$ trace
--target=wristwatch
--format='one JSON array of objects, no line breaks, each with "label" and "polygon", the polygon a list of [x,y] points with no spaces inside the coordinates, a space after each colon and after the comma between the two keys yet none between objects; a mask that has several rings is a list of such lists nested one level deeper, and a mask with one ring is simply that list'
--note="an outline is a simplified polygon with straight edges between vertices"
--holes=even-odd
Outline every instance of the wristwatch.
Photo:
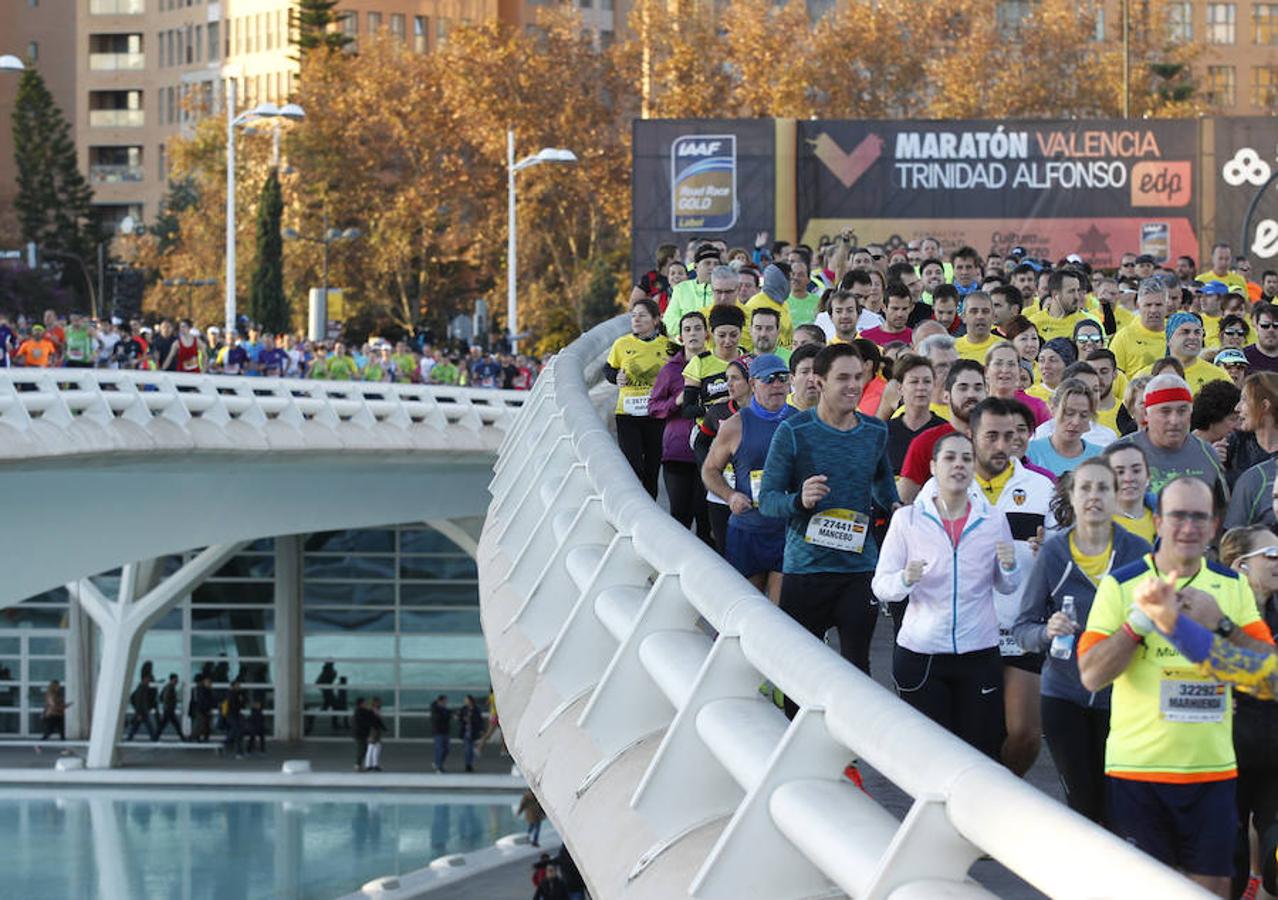
[{"label": "wristwatch", "polygon": [[1222,616],[1216,625],[1214,631],[1215,634],[1226,639],[1230,638],[1234,631],[1236,626],[1227,616]]}]

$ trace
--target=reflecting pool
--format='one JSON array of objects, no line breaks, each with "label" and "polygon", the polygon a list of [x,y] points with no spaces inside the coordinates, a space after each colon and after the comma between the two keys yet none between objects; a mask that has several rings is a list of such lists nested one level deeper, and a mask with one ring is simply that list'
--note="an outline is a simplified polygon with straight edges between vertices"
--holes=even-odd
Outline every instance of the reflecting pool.
[{"label": "reflecting pool", "polygon": [[0,799],[0,896],[27,898],[75,898],[185,900],[239,900],[243,898],[334,898],[355,890],[376,876],[405,873],[425,866],[436,856],[488,847],[502,836],[523,830],[512,813],[519,794],[472,795],[437,792],[272,791],[174,790],[123,787],[74,789],[1,789]]}]

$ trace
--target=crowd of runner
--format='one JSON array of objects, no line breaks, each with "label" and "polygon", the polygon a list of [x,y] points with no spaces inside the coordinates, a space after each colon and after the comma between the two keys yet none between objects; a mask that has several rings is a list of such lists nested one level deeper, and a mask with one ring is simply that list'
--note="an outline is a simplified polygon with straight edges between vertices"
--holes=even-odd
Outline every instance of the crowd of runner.
[{"label": "crowd of runner", "polygon": [[1278,689],[1272,633],[1278,624],[1278,537],[1274,537],[1278,434],[1278,271],[1252,279],[1249,263],[1222,243],[1202,270],[1187,256],[1167,263],[1125,252],[1116,270],[1096,270],[1076,254],[1052,263],[1015,248],[1006,255],[943,247],[931,237],[897,247],[858,244],[846,233],[813,247],[783,243],[738,249],[710,239],[663,246],[630,297],[630,332],[612,344],[604,375],[617,386],[616,429],[621,450],[652,497],[664,486],[671,514],[815,636],[836,628],[842,656],[869,672],[871,638],[881,613],[890,617],[895,639],[891,676],[902,699],[1021,776],[1029,770],[1045,740],[1071,806],[1224,897],[1256,897],[1272,880],[1278,829],[1278,707],[1264,700]]},{"label": "crowd of runner", "polygon": [[432,344],[422,335],[394,342],[376,337],[356,346],[342,340],[315,342],[287,333],[276,335],[248,325],[227,336],[218,325],[200,331],[187,320],[162,319],[154,327],[118,318],[96,320],[74,313],[64,318],[49,309],[38,322],[0,314],[0,367],[93,368],[299,378],[344,381],[415,383],[529,390],[543,365],[536,357],[484,351],[480,346],[458,349]]}]

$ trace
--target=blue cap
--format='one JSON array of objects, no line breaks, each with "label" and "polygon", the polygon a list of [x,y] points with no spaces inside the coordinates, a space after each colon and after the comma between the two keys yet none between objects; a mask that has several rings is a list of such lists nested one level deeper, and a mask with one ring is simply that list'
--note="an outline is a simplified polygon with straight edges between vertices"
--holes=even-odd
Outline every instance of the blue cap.
[{"label": "blue cap", "polygon": [[1202,326],[1202,319],[1196,314],[1191,312],[1179,311],[1170,316],[1166,323],[1165,334],[1165,338],[1169,343],[1171,338],[1177,329],[1185,324],[1192,323]]},{"label": "blue cap", "polygon": [[1201,289],[1202,293],[1224,295],[1230,292],[1229,287],[1224,283],[1218,280],[1212,280],[1203,285]]},{"label": "blue cap", "polygon": [[1226,348],[1217,353],[1214,359],[1214,363],[1219,366],[1228,365],[1249,365],[1249,361],[1243,351],[1235,348]]},{"label": "blue cap", "polygon": [[789,374],[789,368],[786,363],[782,361],[780,357],[774,354],[769,353],[756,356],[749,364],[749,374],[752,379],[761,379],[774,374],[781,373]]}]

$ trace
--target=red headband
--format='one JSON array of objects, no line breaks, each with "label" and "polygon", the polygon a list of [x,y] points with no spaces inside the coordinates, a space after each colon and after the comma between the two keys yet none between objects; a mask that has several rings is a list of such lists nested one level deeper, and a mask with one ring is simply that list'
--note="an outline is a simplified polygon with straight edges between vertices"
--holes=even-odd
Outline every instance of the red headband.
[{"label": "red headband", "polygon": [[1178,387],[1171,387],[1158,390],[1146,394],[1144,400],[1146,408],[1163,403],[1182,401],[1192,403],[1192,395],[1186,388]]}]

